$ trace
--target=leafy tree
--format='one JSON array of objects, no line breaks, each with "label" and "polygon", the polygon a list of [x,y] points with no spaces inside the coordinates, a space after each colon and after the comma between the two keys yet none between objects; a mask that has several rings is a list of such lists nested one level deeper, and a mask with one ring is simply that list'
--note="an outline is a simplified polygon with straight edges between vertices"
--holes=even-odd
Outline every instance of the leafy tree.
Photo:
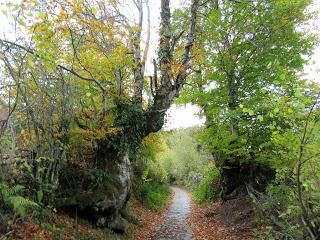
[{"label": "leafy tree", "polygon": [[165,144],[163,140],[164,134],[161,132],[157,133],[151,134],[143,140],[133,165],[133,179],[132,183],[133,193],[136,198],[140,201],[145,204],[149,207],[155,210],[160,210],[166,203],[171,192],[168,183],[167,173],[162,165],[160,161],[160,157],[165,149]]},{"label": "leafy tree", "polygon": [[221,173],[222,198],[228,199],[236,196],[251,186],[262,191],[275,175],[270,159],[263,154],[271,151],[274,147],[270,141],[275,131],[284,131],[291,128],[290,120],[286,120],[282,108],[289,102],[294,100],[296,92],[305,87],[304,83],[300,81],[298,72],[306,61],[303,55],[309,55],[313,44],[313,37],[299,29],[298,26],[304,23],[310,16],[304,13],[311,1],[266,1],[262,0],[253,2],[247,1],[224,1],[214,10],[207,12],[208,16],[207,21],[202,24],[200,41],[198,45],[203,56],[197,63],[201,71],[193,76],[193,88],[186,88],[184,95],[185,99],[190,99],[201,107],[207,119],[206,130],[203,135],[203,140],[214,156]]}]

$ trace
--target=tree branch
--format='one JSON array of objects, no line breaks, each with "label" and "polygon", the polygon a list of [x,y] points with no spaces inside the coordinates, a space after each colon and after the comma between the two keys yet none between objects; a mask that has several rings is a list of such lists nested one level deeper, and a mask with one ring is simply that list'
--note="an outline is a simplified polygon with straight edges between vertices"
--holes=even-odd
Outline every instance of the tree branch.
[{"label": "tree branch", "polygon": [[142,71],[143,75],[144,75],[146,63],[149,50],[150,43],[151,27],[150,13],[150,9],[149,0],[146,0],[147,14],[147,35],[145,47],[143,54],[142,65]]},{"label": "tree branch", "polygon": [[172,84],[172,71],[173,73],[172,64],[172,42],[171,23],[170,0],[161,0],[161,15],[160,13],[161,21],[160,35],[159,56],[159,61],[161,78],[161,82],[158,90],[155,95],[153,105],[149,108],[148,115],[147,133],[155,132],[161,129],[164,123],[164,118],[166,110],[168,110],[171,105],[173,100],[179,93],[186,80],[187,75],[187,71],[189,68],[190,55],[191,49],[194,43],[195,36],[196,16],[199,8],[200,0],[192,0],[189,32],[183,56],[181,63],[183,68],[178,75],[175,82],[175,85]]},{"label": "tree branch", "polygon": [[188,68],[189,70],[190,57],[190,53],[195,39],[196,25],[196,17],[198,10],[200,2],[199,0],[194,0],[191,7],[191,12],[189,30],[187,41],[185,48],[182,62],[183,66],[183,68],[176,78],[176,88],[178,92],[180,91],[186,79],[187,73]]},{"label": "tree branch", "polygon": [[[66,67],[60,64],[59,64],[56,66],[66,71],[83,80],[95,82],[101,89],[105,89],[105,88],[100,81],[99,81],[94,78],[84,76],[78,73],[73,70]],[[29,48],[23,46],[19,44],[6,40],[4,40],[0,39],[0,43],[4,43],[9,44],[16,47],[21,49],[25,51],[30,54],[31,54],[40,59],[42,58],[37,54],[36,55],[35,51]],[[112,82],[106,82],[111,85],[112,85]]]}]

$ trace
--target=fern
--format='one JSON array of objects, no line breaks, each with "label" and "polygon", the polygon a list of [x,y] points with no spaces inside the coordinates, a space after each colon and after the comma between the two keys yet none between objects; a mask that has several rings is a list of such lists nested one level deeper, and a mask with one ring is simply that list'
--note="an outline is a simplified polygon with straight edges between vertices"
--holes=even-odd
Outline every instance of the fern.
[{"label": "fern", "polygon": [[21,217],[25,217],[26,215],[26,210],[29,208],[33,208],[38,207],[38,204],[22,196],[18,195],[18,192],[24,189],[24,186],[20,185],[16,185],[11,187],[4,183],[0,183],[0,197],[4,203],[12,208],[14,212],[21,216]]},{"label": "fern", "polygon": [[0,185],[1,187],[1,194],[3,199],[7,199],[11,196],[15,195],[18,192],[24,189],[24,186],[20,185],[17,185],[10,187],[7,185],[3,183]]}]

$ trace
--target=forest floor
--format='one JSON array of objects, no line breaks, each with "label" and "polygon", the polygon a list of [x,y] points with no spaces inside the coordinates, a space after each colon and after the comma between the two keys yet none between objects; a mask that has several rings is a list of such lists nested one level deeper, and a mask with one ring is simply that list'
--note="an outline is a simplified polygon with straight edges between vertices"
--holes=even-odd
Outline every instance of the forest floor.
[{"label": "forest floor", "polygon": [[151,238],[156,230],[164,221],[168,210],[172,203],[174,196],[175,198],[175,194],[173,191],[170,197],[169,197],[167,202],[165,206],[159,211],[152,210],[144,205],[140,202],[134,199],[131,199],[128,204],[128,207],[133,215],[137,218],[140,224],[138,225],[131,223],[127,223],[126,235],[125,233],[124,239],[137,240],[146,240]]},{"label": "forest floor", "polygon": [[230,200],[224,203],[220,202],[216,202],[200,206],[192,202],[192,213],[187,221],[191,226],[194,240],[250,240],[257,239],[252,234],[253,230],[256,226],[256,225],[253,207],[251,201],[248,197],[241,197],[241,198]]},{"label": "forest floor", "polygon": [[134,215],[138,220],[139,224],[126,222],[126,234],[122,235],[115,235],[105,230],[94,228],[89,224],[83,221],[76,219],[64,214],[55,214],[47,223],[38,224],[29,219],[13,228],[14,234],[7,238],[0,237],[0,239],[21,239],[25,240],[38,239],[54,240],[56,239],[73,240],[84,239],[105,240],[163,240],[167,239],[174,240],[248,240],[255,239],[252,235],[252,230],[255,226],[253,208],[249,199],[244,197],[223,203],[217,202],[199,206],[192,201],[190,194],[183,190],[175,187],[166,205],[159,211],[155,211],[150,209],[135,199],[131,199],[128,204],[128,209],[130,209],[130,214]]},{"label": "forest floor", "polygon": [[145,240],[150,239],[152,235],[160,224],[164,221],[165,216],[174,196],[173,192],[164,207],[159,211],[152,210],[140,202],[133,198],[132,197],[128,203],[129,214],[134,218],[137,218],[139,224],[131,222],[125,221],[126,229],[126,233],[123,235],[117,235],[106,229],[95,228],[85,220],[77,219],[61,212],[55,213],[50,213],[50,217],[40,223],[35,221],[30,218],[26,219],[22,222],[20,221],[12,225],[12,229],[8,234],[0,236],[0,240],[78,240]]}]

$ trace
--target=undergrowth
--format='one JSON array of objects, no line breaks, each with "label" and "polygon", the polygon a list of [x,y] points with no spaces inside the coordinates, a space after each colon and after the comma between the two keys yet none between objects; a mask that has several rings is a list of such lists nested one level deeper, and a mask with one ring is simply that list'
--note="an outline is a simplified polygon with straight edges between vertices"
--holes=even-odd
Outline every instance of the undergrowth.
[{"label": "undergrowth", "polygon": [[217,168],[214,164],[209,164],[199,185],[199,186],[192,191],[193,198],[195,202],[199,204],[207,202],[216,199],[219,195],[220,190],[219,185],[220,174],[218,169]]},{"label": "undergrowth", "polygon": [[135,193],[135,197],[141,202],[151,209],[158,211],[165,205],[171,193],[171,191],[169,185],[164,183],[158,183],[154,181],[149,181],[147,182],[143,182],[137,189]]}]

